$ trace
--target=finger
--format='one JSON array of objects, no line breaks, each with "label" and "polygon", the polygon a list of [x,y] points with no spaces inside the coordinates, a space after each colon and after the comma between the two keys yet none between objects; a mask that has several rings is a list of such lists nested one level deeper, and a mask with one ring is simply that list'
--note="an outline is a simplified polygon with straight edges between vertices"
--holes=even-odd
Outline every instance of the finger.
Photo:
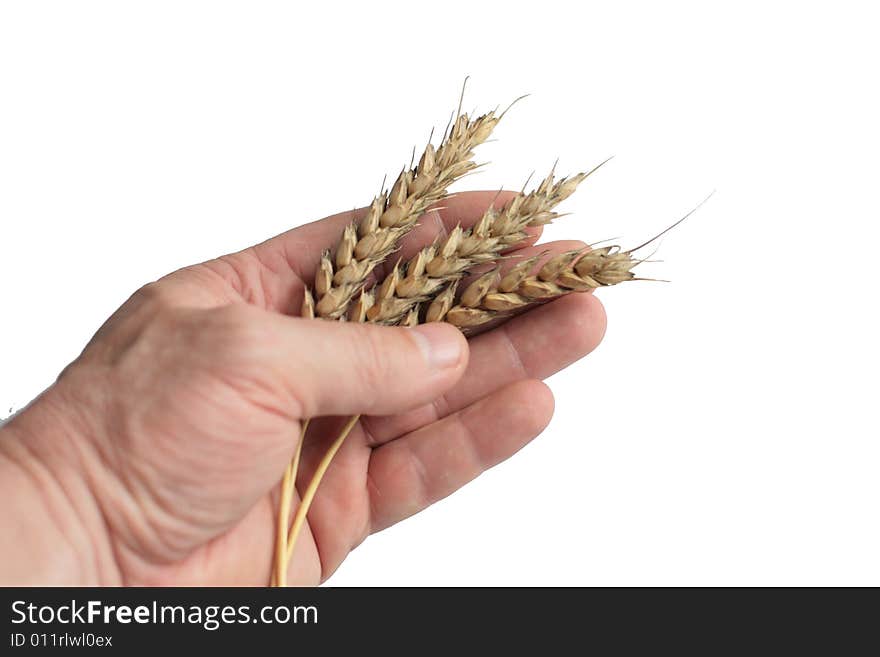
[{"label": "finger", "polygon": [[433,324],[412,328],[386,327],[340,322],[325,322],[292,318],[240,305],[245,308],[231,311],[253,316],[245,317],[246,329],[253,331],[251,348],[242,354],[253,364],[241,363],[259,380],[269,380],[274,389],[285,390],[290,397],[286,400],[301,418],[323,415],[386,414],[406,411],[442,394],[460,378],[466,367],[468,356],[467,342],[458,330],[449,325]]},{"label": "finger", "polygon": [[465,374],[457,384],[442,396],[406,413],[388,417],[370,417],[362,419],[371,446],[380,445],[459,410],[499,388],[524,379],[543,379],[565,368],[592,352],[602,340],[606,327],[606,316],[601,302],[592,294],[572,294],[522,314],[494,330],[482,334],[469,340],[470,350],[468,367]]},{"label": "finger", "polygon": [[532,379],[512,384],[437,422],[374,450],[370,463],[367,484],[371,502],[371,531],[378,531],[416,513],[453,492],[486,470],[511,456],[539,434],[549,422],[553,409],[553,393],[542,383]]}]

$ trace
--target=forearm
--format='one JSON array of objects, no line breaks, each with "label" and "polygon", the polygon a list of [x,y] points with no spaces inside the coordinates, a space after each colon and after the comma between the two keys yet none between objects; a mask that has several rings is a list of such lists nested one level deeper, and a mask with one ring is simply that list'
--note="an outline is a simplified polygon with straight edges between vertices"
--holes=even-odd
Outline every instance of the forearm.
[{"label": "forearm", "polygon": [[98,505],[82,469],[80,450],[83,438],[77,435],[70,422],[63,418],[53,399],[55,392],[51,389],[0,429],[0,512],[2,516],[0,538],[0,585],[105,585],[119,582],[111,547]]}]

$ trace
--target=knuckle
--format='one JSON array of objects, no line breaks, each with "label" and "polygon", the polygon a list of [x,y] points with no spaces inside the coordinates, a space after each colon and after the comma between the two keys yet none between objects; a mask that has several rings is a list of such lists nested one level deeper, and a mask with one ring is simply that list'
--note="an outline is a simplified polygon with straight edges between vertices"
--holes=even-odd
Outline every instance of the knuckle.
[{"label": "knuckle", "polygon": [[131,297],[131,301],[139,307],[144,306],[156,312],[168,310],[173,307],[170,288],[161,281],[155,281],[146,284],[139,288]]}]

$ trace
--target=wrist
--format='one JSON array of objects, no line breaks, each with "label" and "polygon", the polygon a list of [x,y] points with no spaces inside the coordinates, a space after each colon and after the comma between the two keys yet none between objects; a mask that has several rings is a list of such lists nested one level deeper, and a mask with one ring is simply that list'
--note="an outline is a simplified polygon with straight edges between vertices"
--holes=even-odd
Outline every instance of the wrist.
[{"label": "wrist", "polygon": [[90,438],[70,415],[56,383],[29,406],[0,428],[0,495],[5,502],[0,508],[4,536],[0,540],[0,585],[110,585],[120,583],[120,575],[114,559],[112,544],[99,504],[90,485]]}]

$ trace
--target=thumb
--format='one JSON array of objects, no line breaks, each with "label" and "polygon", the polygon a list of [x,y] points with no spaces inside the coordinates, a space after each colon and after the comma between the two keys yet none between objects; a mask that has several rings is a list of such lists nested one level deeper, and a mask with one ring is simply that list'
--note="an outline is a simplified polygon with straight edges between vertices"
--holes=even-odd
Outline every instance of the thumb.
[{"label": "thumb", "polygon": [[276,316],[283,325],[280,329],[283,358],[275,363],[284,366],[281,374],[284,384],[299,405],[302,418],[324,415],[390,414],[404,411],[434,400],[455,384],[463,374],[468,360],[468,344],[461,332],[450,324],[432,323],[410,328],[344,323]]}]

